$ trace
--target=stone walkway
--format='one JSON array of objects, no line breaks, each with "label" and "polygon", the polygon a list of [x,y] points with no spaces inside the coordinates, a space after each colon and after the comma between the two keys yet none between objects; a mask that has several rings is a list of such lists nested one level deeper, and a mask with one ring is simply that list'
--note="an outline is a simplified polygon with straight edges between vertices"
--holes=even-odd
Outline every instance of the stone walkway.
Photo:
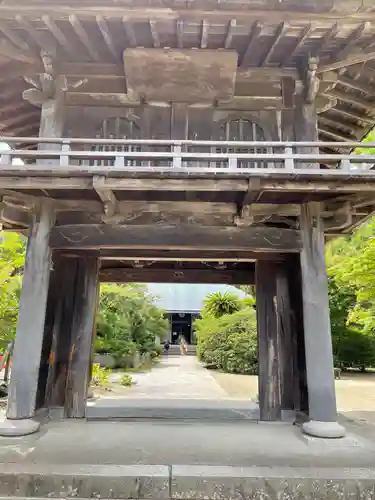
[{"label": "stone walkway", "polygon": [[[171,356],[168,358],[164,358],[149,372],[132,374],[134,385],[124,391],[127,397],[132,398],[159,399],[211,399],[215,400],[227,397],[227,393],[220,386],[206,369],[201,366],[196,357],[192,356]],[[114,373],[111,377],[111,382],[115,382],[120,381],[123,373]],[[100,398],[113,398],[113,394],[110,392]]]}]

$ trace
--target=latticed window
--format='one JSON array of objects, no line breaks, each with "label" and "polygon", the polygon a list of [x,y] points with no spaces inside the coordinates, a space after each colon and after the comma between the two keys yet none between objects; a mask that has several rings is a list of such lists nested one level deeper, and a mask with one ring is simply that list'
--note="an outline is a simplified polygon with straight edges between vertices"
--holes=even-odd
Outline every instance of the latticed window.
[{"label": "latticed window", "polygon": [[[265,142],[266,138],[263,130],[257,123],[247,119],[238,119],[234,120],[230,120],[222,124],[218,132],[218,136],[213,139],[223,141],[260,141]],[[267,153],[267,147],[242,147],[228,148],[224,147],[222,148],[218,148],[217,152],[230,153]],[[244,160],[238,162],[238,168],[266,168],[267,164],[264,162],[256,162]]]},{"label": "latticed window", "polygon": [[[104,120],[101,124],[96,134],[96,139],[133,139],[135,140],[140,139],[140,128],[134,120],[122,117],[115,117]],[[113,145],[107,145],[103,144],[94,146],[92,150],[95,151],[110,151],[112,152],[117,151],[121,152],[132,151],[140,151],[140,146],[124,144],[124,145],[119,144]],[[109,166],[113,165],[113,160],[97,160],[93,163],[96,165]],[[125,166],[133,166],[138,162],[130,160],[131,161],[125,161]]]}]

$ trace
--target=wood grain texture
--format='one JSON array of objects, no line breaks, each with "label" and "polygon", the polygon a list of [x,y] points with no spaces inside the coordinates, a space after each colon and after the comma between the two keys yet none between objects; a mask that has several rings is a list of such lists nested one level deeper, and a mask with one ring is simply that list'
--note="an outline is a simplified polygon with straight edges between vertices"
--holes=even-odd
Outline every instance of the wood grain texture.
[{"label": "wood grain texture", "polygon": [[31,418],[35,414],[40,363],[43,343],[47,299],[51,261],[51,251],[49,245],[50,232],[54,222],[54,213],[49,203],[43,203],[34,215],[28,239],[18,319],[13,359],[11,380],[8,399],[7,418],[12,419],[20,419]]},{"label": "wood grain texture", "polygon": [[93,328],[95,319],[97,298],[99,262],[97,258],[92,256],[88,256],[79,260],[78,265],[77,278],[75,286],[75,296],[73,317],[70,355],[67,379],[65,406],[65,416],[73,418],[85,418],[86,402],[88,385],[90,377],[90,366],[92,349],[93,333]]},{"label": "wood grain texture", "polygon": [[279,355],[280,351],[280,344],[279,331],[277,323],[277,293],[276,286],[277,264],[264,261],[258,261],[256,265],[256,312],[257,318],[258,340],[259,380],[259,392],[260,420],[265,421],[276,421],[281,419],[281,380],[280,359]]}]

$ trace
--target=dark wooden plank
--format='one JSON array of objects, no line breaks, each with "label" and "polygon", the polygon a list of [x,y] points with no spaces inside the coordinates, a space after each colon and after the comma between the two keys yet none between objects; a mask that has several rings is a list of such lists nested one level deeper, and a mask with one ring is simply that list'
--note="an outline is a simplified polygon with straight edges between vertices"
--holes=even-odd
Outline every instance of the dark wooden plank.
[{"label": "dark wooden plank", "polygon": [[307,387],[306,364],[303,318],[302,287],[301,274],[300,255],[288,255],[285,266],[287,266],[289,291],[291,312],[291,350],[289,354],[290,361],[293,365],[294,379],[294,409],[308,415],[308,392]]},{"label": "dark wooden plank", "polygon": [[234,284],[238,285],[247,284],[255,285],[255,280],[254,273],[250,272],[245,273],[240,270],[223,270],[209,269],[205,270],[199,269],[183,269],[179,270],[167,269],[130,269],[118,267],[120,268],[101,269],[99,276],[101,282],[128,283],[126,282],[142,283],[209,283]]},{"label": "dark wooden plank", "polygon": [[9,393],[7,415],[8,419],[18,419],[31,418],[35,413],[40,364],[44,333],[44,328],[51,260],[51,253],[49,245],[50,232],[54,222],[54,213],[49,203],[43,203],[33,217],[33,221],[29,234],[26,256],[15,343],[12,368],[12,373]]},{"label": "dark wooden plank", "polygon": [[54,266],[53,278],[58,288],[58,293],[54,305],[55,314],[52,329],[52,340],[49,361],[49,370],[46,394],[46,405],[51,407],[64,406],[65,400],[67,376],[71,343],[72,326],[75,294],[75,287],[77,275],[78,263],[78,259],[70,259],[55,255],[54,260]]},{"label": "dark wooden plank", "polygon": [[303,247],[301,255],[302,288],[303,294],[303,319],[305,338],[305,346],[308,388],[309,396],[309,415],[312,420],[327,422],[336,422],[336,405],[330,320],[327,271],[325,260],[325,252],[323,226],[320,214],[320,203],[312,202],[301,206],[300,226]]},{"label": "dark wooden plank", "polygon": [[292,410],[295,408],[294,391],[294,365],[292,359],[292,351],[291,312],[287,270],[284,264],[277,267],[276,284],[277,312],[277,326],[280,345],[280,352],[279,356],[280,360],[281,384],[281,406],[283,410]]},{"label": "dark wooden plank", "polygon": [[257,318],[259,374],[258,378],[259,390],[260,420],[265,421],[275,421],[281,419],[281,378],[279,354],[280,352],[280,346],[279,331],[277,327],[276,306],[277,308],[276,287],[277,264],[264,261],[260,261],[256,263],[256,312]]},{"label": "dark wooden plank", "polygon": [[67,378],[66,396],[65,403],[65,416],[75,418],[84,418],[85,416],[87,391],[90,378],[90,366],[92,349],[93,333],[93,327],[95,319],[97,299],[99,260],[94,256],[88,256],[79,260],[78,265],[77,279],[75,287],[75,298],[72,328],[71,348]]},{"label": "dark wooden plank", "polygon": [[52,230],[51,243],[52,248],[69,249],[78,249],[117,248],[128,249],[135,248],[144,249],[148,248],[157,249],[174,249],[179,250],[186,249],[241,250],[247,250],[274,252],[298,252],[300,248],[300,240],[299,231],[290,229],[283,229],[272,227],[259,227],[241,228],[233,227],[189,226],[185,225],[173,226],[150,226],[146,225],[142,226],[77,225],[56,227]]}]

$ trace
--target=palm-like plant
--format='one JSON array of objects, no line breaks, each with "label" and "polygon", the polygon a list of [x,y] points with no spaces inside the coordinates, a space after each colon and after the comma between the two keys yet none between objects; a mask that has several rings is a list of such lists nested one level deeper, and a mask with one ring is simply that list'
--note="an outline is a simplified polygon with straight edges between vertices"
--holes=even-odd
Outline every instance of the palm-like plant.
[{"label": "palm-like plant", "polygon": [[241,301],[235,294],[227,292],[223,293],[219,292],[215,292],[207,296],[204,302],[204,312],[216,318],[220,317],[227,314],[233,314],[241,309]]}]

